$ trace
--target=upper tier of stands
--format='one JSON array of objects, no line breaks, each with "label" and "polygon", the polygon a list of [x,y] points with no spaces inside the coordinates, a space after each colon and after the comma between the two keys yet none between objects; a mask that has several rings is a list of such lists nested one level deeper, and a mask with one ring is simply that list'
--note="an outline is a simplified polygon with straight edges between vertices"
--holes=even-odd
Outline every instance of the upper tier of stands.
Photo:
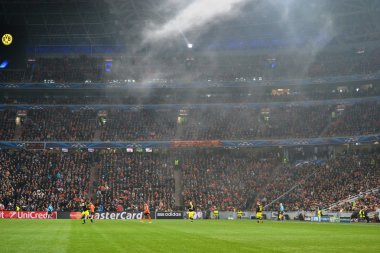
[{"label": "upper tier of stands", "polygon": [[185,82],[230,81],[276,80],[282,80],[312,77],[317,78],[336,76],[360,74],[374,74],[380,70],[380,49],[376,49],[361,54],[351,51],[337,53],[323,52],[316,56],[311,54],[288,52],[273,54],[231,53],[214,55],[198,53],[185,53],[177,55],[167,55],[159,57],[150,57],[145,55],[135,56],[91,57],[84,56],[72,58],[68,57],[60,57],[32,58],[28,60],[27,68],[22,71],[1,71],[0,82],[43,82],[47,80],[53,80],[58,83],[83,82],[87,81],[96,82],[111,82],[115,80],[130,80],[130,82],[165,82],[169,83],[175,81]]}]

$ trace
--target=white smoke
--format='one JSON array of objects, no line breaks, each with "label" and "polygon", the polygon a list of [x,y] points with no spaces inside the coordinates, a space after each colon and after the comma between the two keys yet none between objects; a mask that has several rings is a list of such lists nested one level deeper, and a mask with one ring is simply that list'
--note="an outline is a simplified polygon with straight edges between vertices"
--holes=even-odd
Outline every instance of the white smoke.
[{"label": "white smoke", "polygon": [[[166,39],[174,36],[178,36],[178,32],[186,38],[183,34],[192,29],[210,25],[222,20],[224,21],[235,17],[239,12],[241,4],[249,0],[194,0],[185,6],[176,13],[173,18],[172,18],[164,24],[157,25],[157,24],[150,23],[144,31],[144,38],[145,42]],[[173,0],[167,0],[165,5],[167,9],[173,4]],[[177,8],[180,5],[176,4]]]},{"label": "white smoke", "polygon": [[[198,76],[203,80],[208,73],[217,73],[220,69],[220,65],[224,64],[213,50],[208,51],[203,49],[224,46],[230,41],[249,46],[252,41],[261,39],[267,43],[271,43],[271,38],[284,42],[292,52],[294,61],[303,63],[299,70],[299,76],[306,75],[310,66],[314,63],[316,58],[332,40],[335,35],[334,15],[329,8],[329,0],[322,0],[310,3],[300,0],[158,0],[148,0],[153,4],[145,10],[143,4],[136,12],[144,13],[135,28],[129,21],[128,15],[123,15],[133,8],[129,5],[134,1],[108,0],[114,15],[118,16],[121,21],[125,17],[125,26],[121,25],[121,31],[128,48],[130,55],[138,55],[138,63],[136,68],[147,83],[154,79],[170,79],[196,80]],[[194,65],[199,67],[201,63],[207,62],[207,72],[195,67],[193,72],[187,70],[184,63],[187,58],[194,59]],[[267,57],[277,58],[277,51],[268,49],[262,54],[271,54]],[[194,49],[186,50],[186,44],[194,44]],[[120,72],[124,74],[127,68],[120,66]],[[128,69],[133,73],[134,66],[130,65]],[[279,61],[279,66],[283,66],[287,63]],[[271,71],[267,76],[271,78]],[[164,65],[168,61],[168,66]]]}]

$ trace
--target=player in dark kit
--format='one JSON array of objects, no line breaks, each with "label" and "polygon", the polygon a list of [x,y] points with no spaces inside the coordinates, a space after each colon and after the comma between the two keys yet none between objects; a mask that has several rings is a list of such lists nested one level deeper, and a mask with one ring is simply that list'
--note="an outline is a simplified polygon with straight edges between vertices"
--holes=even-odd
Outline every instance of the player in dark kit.
[{"label": "player in dark kit", "polygon": [[194,213],[195,209],[193,204],[192,201],[190,201],[188,207],[188,214],[189,218],[191,221],[192,223],[194,218]]},{"label": "player in dark kit", "polygon": [[257,203],[256,212],[257,223],[259,223],[261,221],[262,224],[263,222],[262,214],[263,208],[262,204],[258,201]]}]

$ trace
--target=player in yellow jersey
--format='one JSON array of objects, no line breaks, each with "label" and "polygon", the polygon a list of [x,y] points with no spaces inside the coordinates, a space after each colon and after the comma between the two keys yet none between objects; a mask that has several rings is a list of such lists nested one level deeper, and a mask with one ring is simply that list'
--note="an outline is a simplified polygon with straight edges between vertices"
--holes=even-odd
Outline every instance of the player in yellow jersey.
[{"label": "player in yellow jersey", "polygon": [[263,207],[261,203],[260,202],[260,201],[257,202],[256,213],[257,222],[258,224],[261,220],[261,223],[263,223],[263,216],[262,218]]},{"label": "player in yellow jersey", "polygon": [[86,220],[89,216],[90,215],[88,207],[89,206],[87,202],[83,201],[80,205],[82,210],[81,214],[82,214],[83,223],[81,224],[85,224],[86,222]]},{"label": "player in yellow jersey", "polygon": [[194,215],[195,209],[193,204],[192,201],[190,201],[188,207],[188,216],[191,221],[192,223],[194,219]]}]

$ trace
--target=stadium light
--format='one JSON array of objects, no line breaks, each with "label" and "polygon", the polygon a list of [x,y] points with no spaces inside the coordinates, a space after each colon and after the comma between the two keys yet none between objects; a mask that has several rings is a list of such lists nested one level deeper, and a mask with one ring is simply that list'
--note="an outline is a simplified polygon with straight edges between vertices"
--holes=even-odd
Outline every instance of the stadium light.
[{"label": "stadium light", "polygon": [[5,61],[1,62],[0,67],[0,69],[4,69],[8,66],[9,62],[8,60],[3,60]]},{"label": "stadium light", "polygon": [[193,44],[189,43],[188,42],[187,46],[189,49],[193,48]]}]

